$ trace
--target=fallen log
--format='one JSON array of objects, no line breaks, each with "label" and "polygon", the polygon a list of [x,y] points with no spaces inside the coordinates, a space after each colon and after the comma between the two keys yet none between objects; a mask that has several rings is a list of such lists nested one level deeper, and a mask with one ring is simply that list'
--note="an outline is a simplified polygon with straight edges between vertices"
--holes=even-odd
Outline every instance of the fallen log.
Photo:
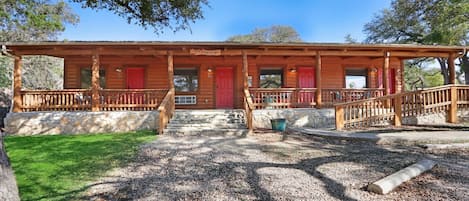
[{"label": "fallen log", "polygon": [[379,194],[386,194],[390,192],[401,184],[419,175],[428,170],[432,169],[436,164],[433,160],[423,159],[414,164],[403,169],[395,173],[373,183],[369,185],[367,189],[372,192]]}]

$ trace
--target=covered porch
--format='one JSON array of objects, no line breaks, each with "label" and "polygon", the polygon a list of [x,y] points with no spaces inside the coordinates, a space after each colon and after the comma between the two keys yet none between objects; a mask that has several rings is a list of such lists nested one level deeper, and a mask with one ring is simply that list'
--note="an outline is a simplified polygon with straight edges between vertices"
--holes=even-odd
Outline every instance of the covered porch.
[{"label": "covered porch", "polygon": [[[27,43],[5,44],[3,54],[14,58],[14,91],[12,112],[69,111],[159,111],[160,133],[172,116],[175,108],[192,109],[242,108],[246,111],[247,128],[252,129],[252,111],[262,109],[313,108],[333,108],[335,104],[346,103],[402,93],[404,89],[403,69],[405,60],[423,57],[441,57],[448,58],[450,76],[453,83],[455,79],[455,66],[453,61],[465,50],[460,47],[438,46],[345,44],[319,44],[309,43],[287,44],[274,44],[266,43],[254,44],[203,42],[169,43],[157,42],[45,42],[34,44]],[[64,58],[64,90],[28,90],[22,89],[21,83],[22,55],[46,55]],[[350,88],[346,82],[347,75],[361,75],[365,80],[363,88]],[[84,72],[88,72],[90,77],[88,85],[83,85]],[[274,87],[266,83],[266,77],[278,82]],[[132,80],[128,77],[133,73],[139,74],[139,78]],[[229,76],[222,77],[222,72],[228,72]],[[185,81],[182,86],[177,81]]]}]

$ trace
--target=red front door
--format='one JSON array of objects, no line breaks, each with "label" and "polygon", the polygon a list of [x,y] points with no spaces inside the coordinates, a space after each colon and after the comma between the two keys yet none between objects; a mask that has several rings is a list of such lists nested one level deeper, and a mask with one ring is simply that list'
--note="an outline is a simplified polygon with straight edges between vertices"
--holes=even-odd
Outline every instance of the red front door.
[{"label": "red front door", "polygon": [[220,68],[216,68],[216,108],[233,108],[234,99],[233,96],[233,69],[230,67],[224,67]]},{"label": "red front door", "polygon": [[126,79],[127,89],[143,89],[144,87],[144,68],[127,68],[126,71]]},{"label": "red front door", "polygon": [[[297,70],[298,76],[298,80],[299,88],[315,88],[315,69],[312,67],[299,67]],[[309,105],[309,104],[315,102],[314,98],[315,96],[314,92],[308,91],[300,91],[298,95],[298,100],[296,101],[300,104],[304,104]]]}]

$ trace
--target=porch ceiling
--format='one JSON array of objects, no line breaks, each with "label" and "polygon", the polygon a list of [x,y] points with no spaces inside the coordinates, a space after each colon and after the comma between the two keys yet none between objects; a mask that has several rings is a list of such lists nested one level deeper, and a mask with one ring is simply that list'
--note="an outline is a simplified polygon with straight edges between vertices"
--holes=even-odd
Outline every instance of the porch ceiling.
[{"label": "porch ceiling", "polygon": [[467,47],[461,46],[433,46],[401,44],[350,44],[328,43],[245,43],[223,42],[167,42],[145,41],[69,41],[65,42],[53,41],[48,42],[24,42],[12,43],[8,42],[3,44],[7,51],[12,54],[17,56],[28,55],[47,55],[61,57],[99,54],[100,55],[143,55],[152,56],[167,55],[170,50],[175,56],[192,56],[196,55],[209,56],[241,56],[245,51],[247,55],[262,56],[262,55],[271,56],[314,56],[318,54],[322,56],[354,56],[377,57],[383,57],[385,52],[389,52],[391,57],[398,57],[404,59],[423,57],[449,57],[450,54],[457,56],[461,55],[466,51]]}]

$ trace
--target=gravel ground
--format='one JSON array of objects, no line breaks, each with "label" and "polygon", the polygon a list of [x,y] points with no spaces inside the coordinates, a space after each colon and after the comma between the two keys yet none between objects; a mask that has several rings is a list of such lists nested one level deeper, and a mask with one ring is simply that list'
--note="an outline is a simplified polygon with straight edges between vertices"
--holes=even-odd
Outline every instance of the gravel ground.
[{"label": "gravel ground", "polygon": [[[469,200],[469,150],[439,150],[431,152],[415,147],[382,146],[367,142],[327,139],[292,133],[284,135],[273,133],[262,132],[247,136],[218,135],[204,136],[186,136],[180,137],[162,136],[157,140],[142,147],[138,159],[127,167],[114,170],[109,175],[90,185],[85,200],[253,200]],[[409,165],[426,156],[437,161],[438,165],[430,171],[402,185],[388,195],[378,195],[364,190],[368,184]]]}]

